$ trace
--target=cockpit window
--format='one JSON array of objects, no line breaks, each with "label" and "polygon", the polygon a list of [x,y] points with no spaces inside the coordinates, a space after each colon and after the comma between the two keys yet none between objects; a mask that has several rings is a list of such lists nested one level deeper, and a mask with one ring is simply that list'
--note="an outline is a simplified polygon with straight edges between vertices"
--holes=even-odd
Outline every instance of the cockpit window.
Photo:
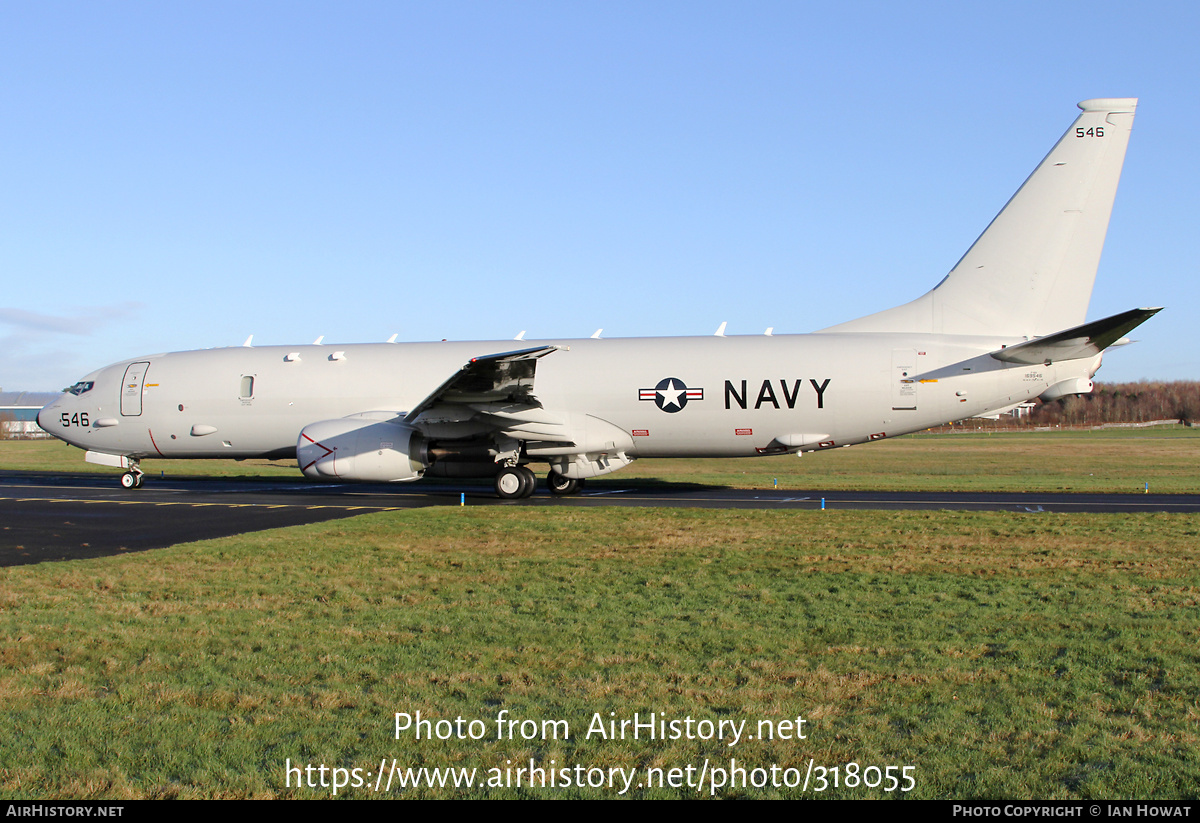
[{"label": "cockpit window", "polygon": [[81,395],[91,390],[94,385],[94,381],[80,381],[65,390],[68,393],[75,395]]}]

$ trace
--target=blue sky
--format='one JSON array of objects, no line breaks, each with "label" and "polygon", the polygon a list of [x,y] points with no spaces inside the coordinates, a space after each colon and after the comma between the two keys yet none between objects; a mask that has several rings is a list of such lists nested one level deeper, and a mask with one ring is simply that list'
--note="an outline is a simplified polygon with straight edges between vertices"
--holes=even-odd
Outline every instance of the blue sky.
[{"label": "blue sky", "polygon": [[1133,335],[1142,342],[1110,353],[1099,380],[1200,379],[1200,360],[1188,335],[1199,301],[1195,264],[1200,10],[1188,3],[623,3],[377,2],[0,3],[0,273],[0,387],[52,391],[109,362],[155,352],[240,344],[251,333],[256,344],[404,340],[578,337],[603,327],[605,337],[710,334],[725,320],[730,334],[806,332],[913,299],[939,281],[1076,116],[1075,102],[1092,97],[1139,96],[1138,114],[1089,315],[1093,319],[1147,304],[1169,307]]}]

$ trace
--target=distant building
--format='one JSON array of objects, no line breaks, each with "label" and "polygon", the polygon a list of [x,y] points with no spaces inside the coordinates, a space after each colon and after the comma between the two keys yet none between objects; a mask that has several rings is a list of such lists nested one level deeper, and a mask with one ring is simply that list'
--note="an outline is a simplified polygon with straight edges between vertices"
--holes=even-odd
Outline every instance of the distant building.
[{"label": "distant building", "polygon": [[0,391],[0,439],[22,439],[45,438],[50,436],[37,425],[36,418],[39,411],[58,397],[60,393],[34,392],[10,392]]}]

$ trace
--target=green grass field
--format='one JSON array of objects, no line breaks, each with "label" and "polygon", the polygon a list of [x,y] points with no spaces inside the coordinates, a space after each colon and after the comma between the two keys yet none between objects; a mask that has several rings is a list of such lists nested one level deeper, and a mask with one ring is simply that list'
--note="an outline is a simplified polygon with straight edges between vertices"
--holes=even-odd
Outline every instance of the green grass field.
[{"label": "green grass field", "polygon": [[[339,797],[619,797],[663,797],[1178,798],[1195,798],[1200,786],[1200,571],[1200,522],[1194,516],[612,509],[505,506],[392,512],[197,543],[123,557],[0,569],[1,797],[330,797],[336,777]],[[1102,450],[1131,473],[1162,466],[1151,485],[1195,490],[1185,468],[1199,441],[1181,430],[1150,437],[1059,435],[1013,443],[1006,436],[917,438],[789,460],[789,466],[841,461],[841,482],[889,489],[888,467],[971,463],[928,483],[971,489],[1018,481],[1013,450],[1027,449],[1051,463]],[[373,790],[377,771],[398,768],[476,768],[476,787]],[[680,725],[674,739],[604,739],[593,725],[653,714]],[[530,762],[560,779],[553,789],[512,785]],[[395,729],[397,712],[431,721],[428,740]],[[1080,473],[1061,470],[1054,488],[1083,486]],[[889,765],[912,790],[884,792]],[[496,740],[498,717],[529,723]],[[736,470],[720,469],[716,483],[738,486]],[[0,443],[5,468],[20,462]],[[727,733],[716,740],[703,721]]]}]

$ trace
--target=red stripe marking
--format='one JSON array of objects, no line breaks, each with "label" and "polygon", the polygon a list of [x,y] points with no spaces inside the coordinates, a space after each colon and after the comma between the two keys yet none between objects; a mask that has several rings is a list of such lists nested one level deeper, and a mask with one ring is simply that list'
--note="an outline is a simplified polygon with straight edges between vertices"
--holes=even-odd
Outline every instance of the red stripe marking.
[{"label": "red stripe marking", "polygon": [[326,456],[333,453],[333,450],[314,440],[302,432],[301,436],[317,447],[325,450],[325,454],[320,455],[309,463],[301,467],[301,471],[303,472]]}]

